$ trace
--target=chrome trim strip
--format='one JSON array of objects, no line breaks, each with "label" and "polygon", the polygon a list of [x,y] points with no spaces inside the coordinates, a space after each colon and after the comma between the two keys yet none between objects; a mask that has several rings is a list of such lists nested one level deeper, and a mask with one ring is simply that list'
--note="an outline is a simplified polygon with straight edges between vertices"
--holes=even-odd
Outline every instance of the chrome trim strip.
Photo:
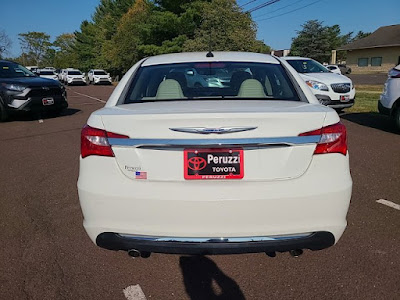
[{"label": "chrome trim strip", "polygon": [[136,240],[156,242],[168,242],[191,243],[242,243],[253,242],[276,241],[289,240],[303,238],[311,235],[313,233],[304,233],[302,234],[287,235],[277,236],[265,236],[243,237],[232,237],[226,238],[222,237],[218,238],[204,237],[165,237],[147,236],[123,234],[119,234],[119,236],[129,239]]},{"label": "chrome trim strip", "polygon": [[180,132],[188,133],[205,134],[220,134],[233,133],[247,131],[253,130],[259,127],[221,127],[217,128],[195,127],[182,127],[180,128],[169,128],[170,130]]},{"label": "chrome trim strip", "polygon": [[226,147],[228,146],[253,147],[275,145],[281,145],[290,146],[297,145],[319,143],[321,136],[319,135],[314,135],[312,136],[303,136],[283,137],[261,138],[219,139],[134,139],[110,138],[108,139],[110,146],[133,147],[139,148],[144,147],[194,147],[192,146],[201,147]]}]

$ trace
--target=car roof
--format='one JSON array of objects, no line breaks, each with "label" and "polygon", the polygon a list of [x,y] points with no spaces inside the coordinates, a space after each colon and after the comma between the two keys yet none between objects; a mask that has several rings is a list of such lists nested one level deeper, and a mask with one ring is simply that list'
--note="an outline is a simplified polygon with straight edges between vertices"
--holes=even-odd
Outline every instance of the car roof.
[{"label": "car roof", "polygon": [[178,53],[166,54],[150,57],[143,62],[142,66],[146,66],[155,65],[176,63],[195,62],[215,62],[220,61],[243,62],[256,62],[276,64],[280,63],[276,58],[270,55],[258,53],[244,52],[221,52],[217,51],[213,53],[213,57],[207,57],[207,52],[194,52]]},{"label": "car roof", "polygon": [[101,69],[93,69],[93,71],[104,71],[105,73],[105,70]]}]

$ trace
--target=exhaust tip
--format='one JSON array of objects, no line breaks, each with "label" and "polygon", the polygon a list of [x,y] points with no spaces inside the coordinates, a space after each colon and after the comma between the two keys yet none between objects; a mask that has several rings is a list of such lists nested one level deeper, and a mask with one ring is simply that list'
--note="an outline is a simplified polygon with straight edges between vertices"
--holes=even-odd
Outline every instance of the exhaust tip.
[{"label": "exhaust tip", "polygon": [[301,249],[298,249],[294,250],[290,250],[289,252],[292,257],[298,257],[303,254],[303,250]]},{"label": "exhaust tip", "polygon": [[138,250],[134,249],[130,249],[129,251],[128,249],[128,255],[135,258],[138,257],[142,256],[141,255],[141,252]]}]

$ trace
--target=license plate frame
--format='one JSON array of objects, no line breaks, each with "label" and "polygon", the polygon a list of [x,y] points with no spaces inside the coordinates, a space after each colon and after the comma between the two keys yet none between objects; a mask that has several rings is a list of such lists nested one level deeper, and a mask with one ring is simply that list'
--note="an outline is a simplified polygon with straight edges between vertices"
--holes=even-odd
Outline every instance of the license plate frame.
[{"label": "license plate frame", "polygon": [[47,98],[42,98],[42,103],[44,106],[53,105],[54,105],[54,98],[50,97],[45,97]]},{"label": "license plate frame", "polygon": [[[184,149],[184,180],[221,180],[242,179],[244,176],[244,152],[242,148],[219,148],[215,149],[211,148],[207,149]],[[212,159],[208,156],[212,154]],[[191,159],[196,157],[200,159]]]},{"label": "license plate frame", "polygon": [[340,102],[349,102],[350,100],[350,95],[341,95],[339,99],[340,99]]}]

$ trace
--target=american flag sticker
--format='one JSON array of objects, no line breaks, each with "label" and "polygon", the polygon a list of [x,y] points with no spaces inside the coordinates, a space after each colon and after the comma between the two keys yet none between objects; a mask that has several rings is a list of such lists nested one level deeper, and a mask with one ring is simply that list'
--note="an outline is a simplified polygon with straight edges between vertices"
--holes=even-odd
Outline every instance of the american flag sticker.
[{"label": "american flag sticker", "polygon": [[147,179],[147,172],[135,172],[135,178],[138,179]]}]

